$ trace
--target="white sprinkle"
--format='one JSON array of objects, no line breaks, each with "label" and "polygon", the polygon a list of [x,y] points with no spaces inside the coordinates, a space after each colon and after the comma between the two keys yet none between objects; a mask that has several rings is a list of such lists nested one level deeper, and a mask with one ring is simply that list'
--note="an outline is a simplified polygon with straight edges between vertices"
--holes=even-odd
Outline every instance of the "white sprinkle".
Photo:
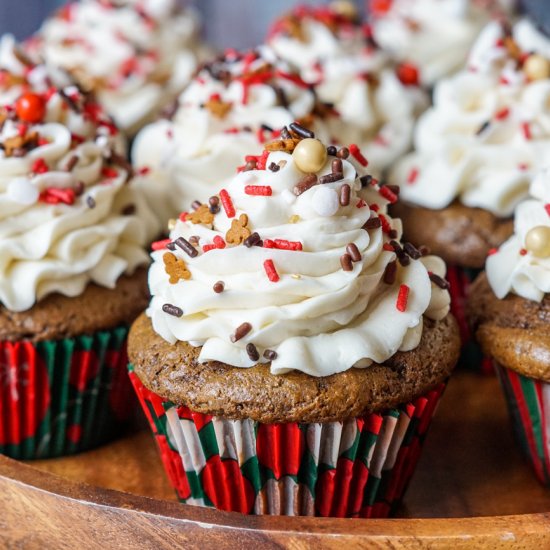
[{"label": "white sprinkle", "polygon": [[338,193],[333,189],[322,186],[318,186],[312,198],[312,207],[320,216],[327,217],[333,216],[338,211],[339,205],[339,200]]},{"label": "white sprinkle", "polygon": [[17,203],[25,205],[31,205],[37,203],[39,196],[39,190],[29,179],[20,177],[13,180],[7,185],[7,194],[10,199]]}]

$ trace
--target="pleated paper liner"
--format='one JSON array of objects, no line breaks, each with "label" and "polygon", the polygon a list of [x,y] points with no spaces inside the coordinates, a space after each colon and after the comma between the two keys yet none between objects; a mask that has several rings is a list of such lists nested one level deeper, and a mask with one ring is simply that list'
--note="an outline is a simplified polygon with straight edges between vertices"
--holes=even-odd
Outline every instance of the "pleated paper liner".
[{"label": "pleated paper liner", "polygon": [[524,376],[495,362],[495,368],[505,395],[515,435],[521,447],[523,453],[531,464],[537,477],[542,484],[550,486],[550,384]]},{"label": "pleated paper liner", "polygon": [[126,327],[120,327],[113,330],[71,338],[33,343],[28,341],[13,342],[0,342],[0,453],[18,459],[48,458],[71,454],[92,448],[112,438],[131,414],[131,405],[134,401],[132,389],[127,377]]},{"label": "pleated paper liner", "polygon": [[451,307],[451,311],[458,322],[462,344],[461,357],[460,355],[459,366],[480,372],[487,375],[492,375],[494,372],[491,362],[484,357],[479,346],[475,340],[467,321],[466,309],[467,293],[470,285],[479,274],[481,270],[463,268],[452,264],[448,266],[446,279],[450,282]]},{"label": "pleated paper liner", "polygon": [[400,502],[417,463],[424,438],[439,399],[444,389],[444,384],[413,402],[380,414],[371,414],[344,422],[316,423],[263,424],[250,420],[234,421],[193,412],[185,407],[178,407],[145,388],[130,366],[131,380],[156,438],[167,474],[181,501],[188,504],[207,506],[249,514],[265,514],[346,517],[388,517]]}]

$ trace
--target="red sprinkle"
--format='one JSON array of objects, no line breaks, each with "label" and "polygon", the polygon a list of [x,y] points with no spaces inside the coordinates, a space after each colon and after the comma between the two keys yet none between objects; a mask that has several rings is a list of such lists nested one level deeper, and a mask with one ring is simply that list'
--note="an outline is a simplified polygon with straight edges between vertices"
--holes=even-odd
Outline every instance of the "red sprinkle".
[{"label": "red sprinkle", "polygon": [[102,176],[106,177],[107,178],[115,178],[119,175],[117,170],[111,167],[103,167],[101,171]]},{"label": "red sprinkle", "polygon": [[272,248],[284,250],[301,251],[303,247],[301,242],[284,240],[285,239],[277,239],[273,240],[269,239],[264,239],[263,244],[264,248]]},{"label": "red sprinkle", "polygon": [[498,249],[496,248],[490,248],[488,252],[488,256],[494,255],[494,254],[498,253]]},{"label": "red sprinkle", "polygon": [[406,311],[409,293],[409,288],[406,284],[401,284],[400,286],[396,304],[396,307],[398,311],[402,312]]},{"label": "red sprinkle", "polygon": [[45,173],[49,171],[49,167],[48,166],[43,158],[39,158],[34,161],[34,162],[31,168],[31,171],[36,174],[41,174]]},{"label": "red sprinkle", "polygon": [[403,62],[397,67],[396,72],[397,76],[403,85],[408,86],[415,86],[419,85],[420,77],[419,71],[417,67],[413,64],[408,62]]},{"label": "red sprinkle", "polygon": [[221,249],[225,248],[226,246],[226,244],[224,240],[221,236],[218,235],[213,238],[213,242],[216,248]]},{"label": "red sprinkle", "polygon": [[226,190],[222,189],[219,194],[221,201],[225,211],[228,218],[233,218],[236,212],[232,202],[231,198]]},{"label": "red sprinkle", "polygon": [[379,191],[379,194],[386,199],[392,204],[396,203],[398,200],[398,196],[390,189],[386,186],[382,186]]},{"label": "red sprinkle", "polygon": [[271,186],[250,185],[246,185],[244,190],[247,195],[266,196],[272,196],[272,190]]},{"label": "red sprinkle", "polygon": [[504,120],[508,117],[510,113],[510,109],[507,107],[500,109],[494,116],[496,120]]},{"label": "red sprinkle", "polygon": [[348,149],[351,154],[362,166],[367,167],[368,163],[367,159],[364,157],[359,148],[356,144],[351,144]]},{"label": "red sprinkle", "polygon": [[382,228],[383,232],[389,234],[392,229],[391,225],[387,219],[383,214],[379,214],[380,222],[381,220]]},{"label": "red sprinkle", "polygon": [[269,259],[264,261],[263,265],[266,273],[268,277],[271,282],[278,282],[280,279],[279,274],[278,274],[273,262],[271,259]]},{"label": "red sprinkle", "polygon": [[522,257],[523,256],[527,254],[527,250],[525,248],[521,248],[523,249],[520,249],[519,253]]},{"label": "red sprinkle", "polygon": [[187,218],[188,212],[181,212],[178,217],[180,221],[185,222]]},{"label": "red sprinkle", "polygon": [[419,169],[415,167],[413,168],[412,168],[408,175],[407,179],[407,183],[410,184],[414,184],[416,181],[418,177],[419,173]]},{"label": "red sprinkle", "polygon": [[151,168],[146,166],[145,166],[138,169],[137,172],[138,175],[143,176],[147,175],[151,172]]},{"label": "red sprinkle", "polygon": [[28,126],[25,124],[18,124],[17,127],[17,129],[19,136],[23,137],[26,136],[28,130]]},{"label": "red sprinkle", "polygon": [[358,208],[362,208],[368,205],[364,199],[360,199],[356,204],[357,209]]},{"label": "red sprinkle", "polygon": [[207,245],[203,245],[202,248],[203,252],[207,252],[214,249],[219,248],[214,244],[205,244]]},{"label": "red sprinkle", "polygon": [[266,169],[267,159],[270,153],[269,151],[265,150],[262,154],[261,156],[257,157],[257,162],[256,169],[259,170],[264,170]]},{"label": "red sprinkle", "polygon": [[544,205],[545,210],[550,217],[550,203],[546,204],[545,203],[545,207]]},{"label": "red sprinkle", "polygon": [[155,251],[164,249],[171,241],[171,239],[165,239],[163,240],[156,241],[151,244],[151,247],[154,252]]},{"label": "red sprinkle", "polygon": [[56,204],[63,203],[69,205],[74,204],[76,195],[74,190],[69,188],[63,189],[51,187],[44,190],[40,195],[39,200],[46,203],[51,204]]},{"label": "red sprinkle", "polygon": [[526,140],[531,140],[532,138],[532,136],[530,124],[529,122],[523,122],[521,126],[522,128],[523,133]]},{"label": "red sprinkle", "polygon": [[384,243],[383,245],[383,249],[386,251],[395,252],[395,249],[388,243]]},{"label": "red sprinkle", "polygon": [[380,208],[376,203],[373,203],[369,205],[370,210],[371,210],[375,212],[379,212]]}]

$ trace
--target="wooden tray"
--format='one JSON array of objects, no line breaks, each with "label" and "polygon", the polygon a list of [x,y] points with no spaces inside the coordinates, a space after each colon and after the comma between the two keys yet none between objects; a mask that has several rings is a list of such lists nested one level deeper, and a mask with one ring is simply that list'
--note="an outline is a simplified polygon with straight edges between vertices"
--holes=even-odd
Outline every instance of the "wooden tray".
[{"label": "wooden tray", "polygon": [[98,450],[73,457],[25,464],[0,457],[0,547],[33,549],[38,548],[155,548],[280,548],[385,548],[550,548],[550,492],[539,485],[513,442],[497,379],[461,372],[452,379],[438,411],[418,468],[397,519],[387,520],[349,520],[314,518],[253,517],[178,504],[163,473],[154,443],[148,431],[142,431]]}]

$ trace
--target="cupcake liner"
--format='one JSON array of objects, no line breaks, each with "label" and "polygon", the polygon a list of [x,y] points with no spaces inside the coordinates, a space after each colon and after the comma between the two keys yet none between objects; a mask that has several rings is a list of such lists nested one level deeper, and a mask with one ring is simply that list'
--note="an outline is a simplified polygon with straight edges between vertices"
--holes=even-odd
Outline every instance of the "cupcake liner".
[{"label": "cupcake liner", "polygon": [[475,340],[469,326],[467,319],[466,310],[467,292],[470,285],[482,270],[464,268],[454,265],[448,265],[447,278],[450,284],[451,306],[451,311],[458,322],[462,344],[462,350],[459,365],[467,368],[476,370],[489,375],[494,373],[491,363],[486,361],[479,346]]},{"label": "cupcake liner", "polygon": [[550,384],[545,382],[524,376],[495,362],[495,368],[506,398],[514,432],[524,454],[531,464],[537,477],[542,484],[550,486]]},{"label": "cupcake liner", "polygon": [[70,454],[88,449],[110,439],[131,414],[132,390],[126,375],[127,360],[126,347],[127,327],[120,327],[113,330],[63,339],[37,342],[22,341],[16,342],[0,341],[0,453],[18,459],[47,458]]},{"label": "cupcake liner", "polygon": [[167,474],[181,502],[250,514],[293,515],[345,517],[385,517],[392,513],[401,500],[418,460],[423,440],[438,401],[444,389],[445,383],[412,402],[380,414],[371,414],[343,422],[313,423],[264,424],[250,420],[233,420],[192,412],[186,407],[178,407],[147,389],[130,367],[130,378],[156,438]]}]

